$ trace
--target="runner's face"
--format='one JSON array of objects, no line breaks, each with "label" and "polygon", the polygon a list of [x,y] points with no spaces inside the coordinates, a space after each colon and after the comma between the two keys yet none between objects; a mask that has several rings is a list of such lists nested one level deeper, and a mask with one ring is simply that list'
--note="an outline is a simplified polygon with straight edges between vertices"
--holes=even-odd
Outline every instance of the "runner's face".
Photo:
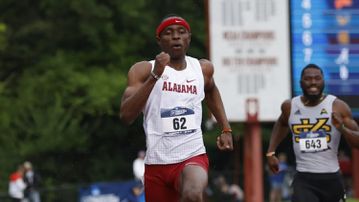
[{"label": "runner's face", "polygon": [[158,39],[159,46],[160,46],[163,51],[167,53],[174,59],[182,58],[186,53],[188,49],[190,42],[191,38],[191,34],[184,26],[180,25],[171,25],[167,27],[161,32],[161,33]]},{"label": "runner's face", "polygon": [[307,68],[303,73],[303,75],[301,79],[301,86],[304,96],[308,99],[314,101],[320,99],[322,95],[324,88],[324,81],[323,76],[320,70],[319,69],[311,68]]}]

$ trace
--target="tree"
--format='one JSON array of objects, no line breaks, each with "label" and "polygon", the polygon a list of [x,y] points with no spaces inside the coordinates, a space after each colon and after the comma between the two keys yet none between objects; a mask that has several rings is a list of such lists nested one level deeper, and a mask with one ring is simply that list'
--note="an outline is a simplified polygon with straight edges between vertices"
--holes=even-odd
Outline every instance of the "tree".
[{"label": "tree", "polygon": [[136,61],[153,58],[159,51],[154,36],[155,29],[160,20],[168,13],[176,13],[185,17],[191,23],[193,35],[190,53],[197,57],[205,57],[205,26],[203,1],[187,0],[179,1],[159,0],[64,0],[60,1],[46,0],[24,0],[20,1],[2,0],[0,4],[0,168],[0,191],[6,191],[8,174],[20,163],[29,159],[43,175],[48,186],[64,183],[74,183],[121,179],[132,177],[131,163],[138,150],[145,147],[144,138],[140,118],[134,125],[127,127],[121,124],[117,116],[121,97],[126,81],[126,74],[130,66]]}]

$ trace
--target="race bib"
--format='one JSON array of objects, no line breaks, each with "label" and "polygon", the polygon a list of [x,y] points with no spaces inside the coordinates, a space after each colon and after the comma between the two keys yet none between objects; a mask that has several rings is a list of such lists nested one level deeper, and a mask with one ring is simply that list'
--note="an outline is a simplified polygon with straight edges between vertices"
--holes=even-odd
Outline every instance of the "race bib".
[{"label": "race bib", "polygon": [[162,127],[164,133],[168,135],[169,134],[173,135],[174,134],[187,134],[192,133],[197,130],[196,129],[195,114],[194,110],[188,108],[180,107],[174,107],[176,108],[168,109],[161,109],[161,113]]},{"label": "race bib", "polygon": [[316,152],[323,151],[328,149],[328,146],[326,137],[326,133],[323,131],[318,131],[314,132],[310,131],[311,132],[304,132],[299,135],[299,144],[301,152]]}]

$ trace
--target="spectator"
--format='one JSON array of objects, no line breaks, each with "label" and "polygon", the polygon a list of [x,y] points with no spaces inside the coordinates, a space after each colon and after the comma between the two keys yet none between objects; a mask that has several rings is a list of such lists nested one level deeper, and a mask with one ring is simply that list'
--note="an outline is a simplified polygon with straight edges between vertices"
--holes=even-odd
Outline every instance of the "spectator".
[{"label": "spectator", "polygon": [[145,151],[141,150],[140,150],[137,155],[137,157],[133,162],[133,171],[135,179],[135,180],[140,181],[133,189],[133,192],[139,202],[144,202],[145,200],[144,193],[144,189],[143,185],[144,181],[145,163],[144,164],[145,155]]},{"label": "spectator", "polygon": [[40,194],[38,189],[40,182],[40,178],[36,171],[35,173],[32,166],[32,165],[30,162],[26,161],[23,166],[24,166],[25,170],[24,181],[25,182],[27,186],[25,190],[25,198],[27,198],[29,202],[41,202],[40,198]]},{"label": "spectator", "polygon": [[26,185],[23,179],[24,173],[25,171],[23,165],[20,165],[17,170],[10,175],[9,180],[9,195],[13,202],[21,202],[24,198],[24,191],[26,187]]},{"label": "spectator", "polygon": [[228,183],[223,175],[219,175],[214,181],[214,183],[216,187],[220,192],[220,198],[223,199],[227,199],[234,202],[239,202],[243,201],[244,197],[244,194],[241,188],[236,184],[230,184]]},{"label": "spectator", "polygon": [[280,153],[278,157],[279,159],[279,172],[274,174],[270,174],[269,178],[270,182],[270,202],[280,202],[282,201],[283,191],[284,182],[286,173],[287,173],[288,168],[287,161],[287,157],[285,153]]},{"label": "spectator", "polygon": [[133,165],[133,172],[136,180],[141,180],[141,182],[143,182],[145,166],[144,161],[145,155],[145,151],[141,150],[138,153],[137,158],[134,160]]}]

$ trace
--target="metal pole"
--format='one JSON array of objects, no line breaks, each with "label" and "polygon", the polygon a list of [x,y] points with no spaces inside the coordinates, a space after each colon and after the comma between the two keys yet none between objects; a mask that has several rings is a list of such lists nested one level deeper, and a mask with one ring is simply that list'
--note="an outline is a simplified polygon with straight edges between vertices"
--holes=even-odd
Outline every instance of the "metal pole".
[{"label": "metal pole", "polygon": [[257,99],[248,99],[246,103],[247,116],[246,131],[244,135],[244,181],[245,201],[256,202],[263,202],[264,198],[263,189],[263,172],[262,153],[261,130],[258,118],[259,105]]}]

